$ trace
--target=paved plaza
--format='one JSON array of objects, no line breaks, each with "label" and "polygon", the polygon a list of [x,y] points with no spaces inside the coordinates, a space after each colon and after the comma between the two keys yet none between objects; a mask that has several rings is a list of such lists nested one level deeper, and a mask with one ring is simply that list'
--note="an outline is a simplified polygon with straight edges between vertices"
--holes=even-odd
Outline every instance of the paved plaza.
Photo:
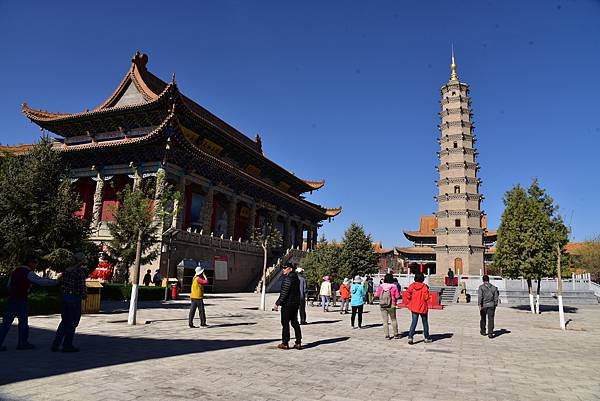
[{"label": "paved plaza", "polygon": [[[406,339],[385,341],[378,306],[367,306],[363,330],[351,330],[348,315],[321,312],[318,307],[308,307],[309,325],[303,327],[305,350],[276,350],[280,337],[279,313],[256,311],[260,297],[254,294],[224,294],[211,296],[206,300],[209,328],[187,328],[187,303],[183,301],[164,303],[142,303],[137,326],[127,326],[126,303],[104,305],[105,313],[83,316],[76,340],[82,351],[77,354],[51,353],[49,347],[59,316],[31,317],[31,341],[39,347],[32,351],[16,351],[16,326],[6,339],[9,350],[0,354],[0,400],[132,400],[136,399],[169,400],[179,399],[226,400],[570,400],[588,401],[600,399],[600,308],[592,306],[568,308],[569,331],[559,331],[557,311],[551,310],[535,317],[523,309],[502,307],[497,311],[496,326],[499,336],[492,340],[479,334],[477,306],[453,305],[443,310],[430,312],[430,324],[434,342],[426,345],[416,335],[417,344],[409,346]],[[399,317],[401,331],[408,330],[409,318],[407,310],[400,310]],[[270,293],[267,305],[272,305],[276,295]]]}]

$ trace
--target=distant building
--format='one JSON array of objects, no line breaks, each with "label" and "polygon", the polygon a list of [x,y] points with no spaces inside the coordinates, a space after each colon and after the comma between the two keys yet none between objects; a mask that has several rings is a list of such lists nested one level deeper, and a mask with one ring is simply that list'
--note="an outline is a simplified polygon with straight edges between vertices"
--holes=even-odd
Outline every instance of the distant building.
[{"label": "distant building", "polygon": [[[164,277],[174,276],[176,266],[184,259],[200,261],[209,268],[214,267],[214,290],[242,290],[252,288],[262,268],[262,250],[247,241],[254,229],[270,222],[283,234],[283,247],[274,252],[273,259],[282,256],[287,248],[313,249],[316,245],[318,226],[342,212],[340,208],[324,208],[305,199],[306,194],[324,187],[324,181],[304,180],[267,158],[263,153],[261,139],[258,135],[252,140],[180,92],[175,80],[165,82],[147,70],[148,56],[137,52],[129,69],[113,94],[95,109],[74,113],[55,113],[32,108],[23,103],[22,110],[26,117],[42,128],[56,135],[55,148],[69,164],[74,190],[81,196],[82,206],[77,215],[89,221],[93,231],[91,239],[99,243],[111,240],[107,224],[114,219],[114,213],[120,202],[118,194],[127,185],[138,186],[143,180],[155,186],[158,198],[167,182],[182,194],[181,200],[174,203],[174,220],[165,223],[164,229],[171,227],[176,230],[173,236],[163,242],[163,251],[157,263]],[[25,148],[14,148],[15,153]]]},{"label": "distant building", "polygon": [[469,93],[469,85],[458,80],[457,67],[452,54],[451,73],[450,79],[441,89],[440,135],[438,142],[440,146],[438,171],[440,176],[436,182],[438,189],[436,200],[438,209],[434,216],[425,216],[421,218],[420,229],[416,232],[405,232],[405,236],[414,243],[413,247],[396,249],[402,256],[407,259],[411,270],[418,269],[441,275],[446,273],[449,268],[460,274],[478,274],[485,269],[484,265],[485,255],[490,253],[489,248],[496,239],[496,232],[487,230],[485,215],[481,209],[482,196],[479,189],[481,181],[477,176],[479,165],[476,160],[477,154]]}]

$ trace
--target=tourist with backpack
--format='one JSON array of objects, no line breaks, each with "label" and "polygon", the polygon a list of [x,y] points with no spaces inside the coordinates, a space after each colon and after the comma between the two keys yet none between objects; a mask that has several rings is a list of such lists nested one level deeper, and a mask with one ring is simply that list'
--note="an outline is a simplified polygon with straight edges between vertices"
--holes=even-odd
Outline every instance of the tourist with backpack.
[{"label": "tourist with backpack", "polygon": [[351,318],[351,325],[353,329],[355,326],[355,320],[357,314],[358,316],[358,328],[362,328],[362,318],[363,308],[365,300],[365,292],[361,277],[357,275],[354,279],[354,281],[351,287],[351,307],[352,311]]},{"label": "tourist with backpack", "polygon": [[[394,283],[394,278],[392,274],[389,273],[384,276],[383,283],[379,285],[374,296],[379,298],[379,301],[385,337],[386,339],[399,338],[398,328],[396,316],[396,307],[399,297],[398,289]],[[393,334],[393,338],[389,333],[388,318],[391,322]]]},{"label": "tourist with backpack", "polygon": [[418,319],[420,316],[423,326],[424,343],[431,343],[432,341],[429,336],[428,313],[428,302],[430,297],[429,288],[424,282],[425,277],[423,273],[417,272],[414,277],[414,281],[408,288],[406,292],[406,304],[411,313],[412,320],[409,332],[408,344],[412,345]]}]

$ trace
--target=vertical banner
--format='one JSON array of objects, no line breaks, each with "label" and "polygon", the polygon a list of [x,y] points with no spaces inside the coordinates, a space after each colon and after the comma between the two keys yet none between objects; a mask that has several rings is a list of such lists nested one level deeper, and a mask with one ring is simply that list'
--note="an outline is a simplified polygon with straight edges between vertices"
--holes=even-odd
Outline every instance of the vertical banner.
[{"label": "vertical banner", "polygon": [[228,257],[226,256],[215,256],[214,259],[214,268],[215,272],[214,279],[217,280],[228,280]]}]

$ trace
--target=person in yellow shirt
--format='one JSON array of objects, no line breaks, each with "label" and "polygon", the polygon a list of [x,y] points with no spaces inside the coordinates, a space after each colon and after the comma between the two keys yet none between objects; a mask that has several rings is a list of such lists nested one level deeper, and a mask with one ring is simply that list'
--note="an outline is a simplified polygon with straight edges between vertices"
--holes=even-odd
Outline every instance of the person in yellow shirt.
[{"label": "person in yellow shirt", "polygon": [[207,326],[206,321],[205,308],[203,300],[204,292],[204,285],[208,284],[208,280],[204,272],[204,268],[198,266],[195,270],[196,273],[192,281],[191,292],[190,296],[191,302],[189,314],[189,328],[195,328],[193,321],[197,308],[199,312],[200,322],[200,326],[205,327]]}]

